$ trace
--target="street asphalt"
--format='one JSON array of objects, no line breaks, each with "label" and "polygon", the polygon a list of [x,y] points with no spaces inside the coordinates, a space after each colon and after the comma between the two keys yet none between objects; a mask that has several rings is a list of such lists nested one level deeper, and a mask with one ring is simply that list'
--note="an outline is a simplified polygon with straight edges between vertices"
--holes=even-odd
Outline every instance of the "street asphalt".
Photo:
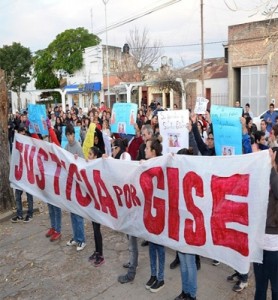
[{"label": "street asphalt", "polygon": [[[125,274],[126,270],[121,265],[128,261],[128,246],[126,236],[122,233],[114,231],[106,227],[101,227],[103,238],[105,264],[97,268],[88,261],[88,257],[94,252],[93,229],[90,221],[86,220],[85,225],[87,245],[83,251],[77,252],[75,247],[66,246],[66,242],[71,238],[71,224],[68,212],[63,212],[62,223],[62,239],[51,243],[44,235],[49,227],[49,219],[47,207],[44,203],[36,200],[34,219],[29,223],[11,223],[10,218],[16,212],[10,212],[0,215],[0,299],[11,300],[31,299],[50,300],[68,299],[125,300],[146,300],[151,299],[172,300],[181,293],[181,281],[179,268],[172,270],[168,266],[175,256],[175,251],[166,248],[165,283],[165,287],[157,293],[152,293],[144,288],[150,276],[148,247],[141,247],[141,240],[138,241],[139,247],[139,264],[136,277],[132,283],[120,284],[117,280],[118,275]],[[201,269],[198,273],[198,285],[197,300],[204,300],[251,300],[254,296],[254,275],[251,267],[248,288],[239,293],[231,291],[233,284],[226,281],[227,276],[234,272],[231,268],[223,264],[213,266],[210,259],[201,257]]]}]

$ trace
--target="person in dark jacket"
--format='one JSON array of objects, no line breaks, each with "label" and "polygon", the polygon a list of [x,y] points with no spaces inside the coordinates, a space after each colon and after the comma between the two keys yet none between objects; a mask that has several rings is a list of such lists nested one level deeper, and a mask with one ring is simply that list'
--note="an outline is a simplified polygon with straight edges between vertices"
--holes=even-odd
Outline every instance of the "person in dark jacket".
[{"label": "person in dark jacket", "polygon": [[270,177],[270,186],[268,203],[266,223],[265,232],[264,238],[262,242],[263,252],[263,263],[253,263],[255,278],[255,284],[256,288],[254,300],[267,300],[267,294],[268,284],[270,280],[271,286],[272,300],[278,300],[278,172],[277,174],[278,166],[278,146],[270,150],[271,159],[272,167]]}]

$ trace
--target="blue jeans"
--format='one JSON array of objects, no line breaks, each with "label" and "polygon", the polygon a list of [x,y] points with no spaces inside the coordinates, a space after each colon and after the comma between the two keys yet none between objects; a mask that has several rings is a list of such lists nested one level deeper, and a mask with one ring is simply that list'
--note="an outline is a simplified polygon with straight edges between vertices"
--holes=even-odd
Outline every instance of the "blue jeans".
[{"label": "blue jeans", "polygon": [[56,232],[61,233],[61,208],[60,208],[48,203],[49,216],[50,218],[51,228],[53,228]]},{"label": "blue jeans", "polygon": [[[160,281],[164,280],[165,257],[165,247],[161,245],[156,244],[151,242],[149,242],[149,252],[150,260],[151,276],[156,276],[158,281]],[[157,271],[157,258],[158,260],[158,274]]]},{"label": "blue jeans", "polygon": [[254,300],[267,300],[267,291],[269,280],[271,284],[272,296],[272,300],[278,300],[278,251],[271,251],[263,250],[263,264],[257,263],[253,263],[255,279],[256,288]]},{"label": "blue jeans", "polygon": [[79,243],[85,242],[84,224],[84,220],[83,217],[80,216],[73,213],[71,213],[71,218],[73,234],[73,240]]},{"label": "blue jeans", "polygon": [[196,258],[194,254],[190,254],[178,252],[178,254],[180,262],[180,266],[182,285],[182,289],[184,293],[190,294],[191,297],[196,297],[197,289],[197,273]]},{"label": "blue jeans", "polygon": [[[22,202],[22,195],[23,191],[21,190],[16,189],[15,192],[16,204],[17,212],[17,216],[19,217],[23,217]],[[33,216],[33,196],[31,194],[27,193],[26,192],[27,198],[28,208],[27,215],[32,218]]]},{"label": "blue jeans", "polygon": [[132,236],[128,235],[128,242],[129,256],[129,260],[130,266],[128,270],[128,277],[130,278],[134,278],[136,274],[136,269],[138,265],[138,248],[137,237]]}]

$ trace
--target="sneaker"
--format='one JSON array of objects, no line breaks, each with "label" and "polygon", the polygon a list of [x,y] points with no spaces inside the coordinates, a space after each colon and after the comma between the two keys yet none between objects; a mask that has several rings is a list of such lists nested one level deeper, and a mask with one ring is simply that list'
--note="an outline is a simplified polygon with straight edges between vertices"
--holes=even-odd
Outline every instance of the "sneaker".
[{"label": "sneaker", "polygon": [[99,253],[95,251],[88,259],[91,263],[92,262],[96,260],[98,254]]},{"label": "sneaker", "polygon": [[28,223],[28,222],[32,221],[32,217],[27,215],[26,215],[25,219],[23,221],[24,223]]},{"label": "sneaker", "polygon": [[238,281],[237,282],[234,286],[233,289],[233,291],[238,292],[242,291],[244,288],[248,287],[248,282]]},{"label": "sneaker", "polygon": [[70,241],[68,241],[66,245],[69,246],[73,246],[78,244],[76,243],[78,242],[74,241],[73,237]]},{"label": "sneaker", "polygon": [[86,244],[87,243],[82,242],[78,242],[77,245],[76,251],[77,249],[77,251],[81,251],[85,248]]},{"label": "sneaker", "polygon": [[54,231],[54,232],[51,237],[50,240],[52,242],[57,240],[61,238],[61,233]]},{"label": "sneaker", "polygon": [[231,275],[227,277],[227,281],[232,282],[234,282],[238,280],[238,276],[239,274],[240,273],[236,272]]},{"label": "sneaker", "polygon": [[220,265],[220,262],[216,260],[213,260],[212,265],[214,266],[216,266]]},{"label": "sneaker", "polygon": [[129,268],[131,264],[130,263],[129,261],[128,263],[124,263],[123,266],[125,268]]},{"label": "sneaker", "polygon": [[50,228],[45,235],[47,238],[52,236],[55,232],[56,231],[52,228]]},{"label": "sneaker", "polygon": [[196,300],[196,297],[191,297],[189,294],[186,299],[189,300]]},{"label": "sneaker", "polygon": [[16,216],[12,218],[11,221],[12,223],[16,223],[22,221],[23,221],[23,217]]},{"label": "sneaker", "polygon": [[176,257],[173,262],[170,263],[170,269],[174,269],[178,266],[179,266],[180,263],[179,258]]},{"label": "sneaker", "polygon": [[184,293],[182,290],[182,293],[178,296],[174,299],[176,300],[187,300],[190,295],[188,293]]},{"label": "sneaker", "polygon": [[150,291],[154,293],[158,292],[160,290],[164,287],[164,280],[160,281],[158,280],[157,279],[151,287],[150,286]]},{"label": "sneaker", "polygon": [[151,287],[156,281],[156,276],[151,276],[149,280],[146,284],[145,286],[147,290],[148,288],[148,291]]},{"label": "sneaker", "polygon": [[118,282],[120,282],[122,284],[126,283],[131,282],[135,279],[133,278],[135,277],[131,278],[127,275],[129,274],[124,274],[126,275],[120,275],[118,278]]},{"label": "sneaker", "polygon": [[141,244],[142,247],[148,246],[149,244],[149,242],[144,240]]},{"label": "sneaker", "polygon": [[98,255],[94,263],[94,266],[97,267],[102,266],[100,265],[104,264],[105,261],[103,256]]}]

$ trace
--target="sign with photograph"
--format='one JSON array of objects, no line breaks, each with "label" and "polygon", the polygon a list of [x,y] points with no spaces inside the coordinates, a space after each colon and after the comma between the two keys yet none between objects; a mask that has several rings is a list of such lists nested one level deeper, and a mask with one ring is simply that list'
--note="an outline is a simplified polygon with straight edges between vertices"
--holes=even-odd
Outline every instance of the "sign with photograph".
[{"label": "sign with photograph", "polygon": [[111,117],[111,132],[115,133],[126,134],[131,134],[135,135],[135,130],[134,126],[136,122],[137,116],[138,105],[133,103],[115,103],[112,110]]},{"label": "sign with photograph", "polygon": [[32,135],[34,133],[44,135],[48,135],[48,129],[46,120],[47,120],[46,112],[46,108],[44,104],[28,104],[28,119],[30,123],[29,124],[29,131]]},{"label": "sign with photograph", "polygon": [[189,110],[175,110],[173,111],[158,111],[158,119],[159,123],[160,133],[163,138],[162,144],[163,146],[163,154],[169,153],[169,152],[173,153],[177,153],[181,148],[188,148],[189,142],[187,125],[189,121]]},{"label": "sign with photograph", "polygon": [[238,108],[222,106],[213,105],[211,108],[211,118],[213,126],[214,141],[215,145],[216,155],[224,155],[222,156],[231,155],[235,155],[242,154],[242,126],[240,120],[242,113],[242,109]]},{"label": "sign with photograph", "polygon": [[209,100],[203,97],[197,97],[196,102],[195,108],[194,111],[195,114],[205,114],[205,113],[207,109],[207,105],[209,102]]}]

